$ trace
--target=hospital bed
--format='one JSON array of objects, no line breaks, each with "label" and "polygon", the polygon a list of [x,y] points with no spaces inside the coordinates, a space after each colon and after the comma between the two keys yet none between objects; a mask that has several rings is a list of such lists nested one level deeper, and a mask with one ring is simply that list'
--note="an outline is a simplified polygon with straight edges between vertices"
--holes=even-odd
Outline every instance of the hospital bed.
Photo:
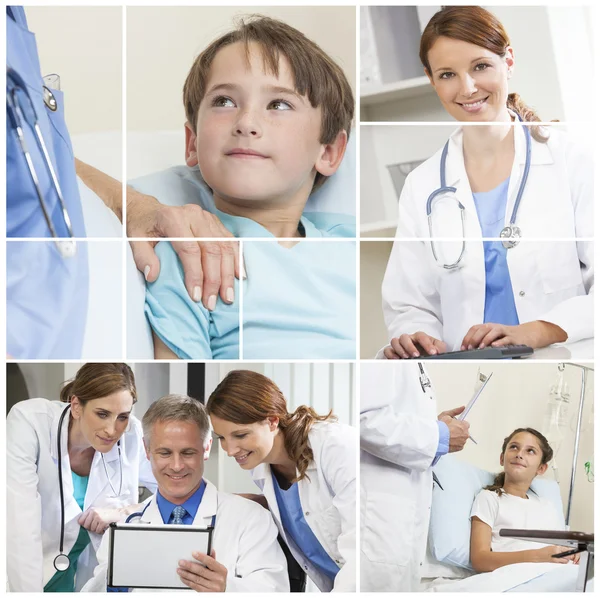
[{"label": "hospital bed", "polygon": [[[452,455],[447,455],[433,468],[440,485],[434,484],[427,552],[421,571],[421,591],[467,592],[498,591],[508,592],[575,591],[581,566],[546,563],[521,563],[500,568],[493,573],[477,574],[472,568],[470,562],[470,512],[475,497],[483,487],[492,483],[495,475],[458,459]],[[531,487],[539,495],[551,501],[562,514],[563,508],[558,484],[552,480],[536,478]],[[549,544],[556,537],[555,533],[544,538]],[[593,553],[593,535],[590,547]],[[593,584],[587,583],[587,592]],[[582,566],[587,567],[582,558]],[[593,578],[593,570],[588,575]]]}]

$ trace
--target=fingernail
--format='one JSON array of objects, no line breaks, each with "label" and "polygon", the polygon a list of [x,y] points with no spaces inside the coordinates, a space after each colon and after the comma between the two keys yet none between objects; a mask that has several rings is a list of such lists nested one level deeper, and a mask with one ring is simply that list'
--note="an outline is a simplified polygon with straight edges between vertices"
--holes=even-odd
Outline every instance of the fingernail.
[{"label": "fingernail", "polygon": [[146,265],[143,272],[145,280],[148,281],[148,276],[150,272],[151,269],[149,265]]},{"label": "fingernail", "polygon": [[227,289],[226,294],[226,298],[229,303],[233,303],[234,299],[234,289],[231,287]]},{"label": "fingernail", "polygon": [[472,350],[473,348],[473,347],[470,343],[468,346],[468,350]]},{"label": "fingernail", "polygon": [[208,300],[208,310],[213,312],[216,306],[217,299],[216,295],[211,295]]},{"label": "fingernail", "polygon": [[432,349],[429,351],[430,355],[434,355],[438,352],[434,349]]},{"label": "fingernail", "polygon": [[463,351],[465,350],[465,346],[463,345],[462,344],[460,350]]},{"label": "fingernail", "polygon": [[419,353],[417,352],[413,352],[413,357],[419,357]]},{"label": "fingernail", "polygon": [[199,286],[195,286],[193,289],[193,300],[196,302],[200,302],[201,300],[201,287]]},{"label": "fingernail", "polygon": [[183,567],[185,565],[185,561],[181,560],[178,562],[179,566]]},{"label": "fingernail", "polygon": [[484,344],[482,342],[479,346],[479,350],[480,349],[484,348]]}]

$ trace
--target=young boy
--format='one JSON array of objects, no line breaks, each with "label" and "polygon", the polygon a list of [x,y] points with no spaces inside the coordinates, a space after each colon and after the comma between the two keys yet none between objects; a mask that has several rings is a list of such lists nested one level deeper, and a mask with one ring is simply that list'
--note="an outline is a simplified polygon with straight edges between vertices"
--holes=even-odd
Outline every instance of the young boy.
[{"label": "young boy", "polygon": [[242,242],[246,276],[243,301],[232,302],[240,295],[237,283],[227,291],[228,305],[213,295],[208,310],[188,297],[178,259],[169,243],[159,243],[156,250],[161,262],[161,273],[157,281],[147,286],[146,313],[154,332],[156,358],[238,358],[240,302],[244,335],[243,358],[353,358],[355,354],[355,246],[353,242],[298,242],[301,237],[354,237],[354,223],[342,224],[339,215],[302,214],[310,194],[336,172],[344,156],[354,112],[352,89],[342,71],[316,44],[285,23],[264,16],[242,22],[238,28],[213,42],[196,59],[184,85],[184,104],[186,112],[186,164],[198,168],[213,194],[217,217],[237,237],[261,237],[285,239],[278,242]]}]

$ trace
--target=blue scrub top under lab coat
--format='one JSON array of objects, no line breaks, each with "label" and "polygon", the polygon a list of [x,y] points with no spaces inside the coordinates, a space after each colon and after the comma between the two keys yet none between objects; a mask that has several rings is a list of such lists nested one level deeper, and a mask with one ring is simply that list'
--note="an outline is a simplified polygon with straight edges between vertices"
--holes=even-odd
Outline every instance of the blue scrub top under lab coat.
[{"label": "blue scrub top under lab coat", "polygon": [[297,483],[292,484],[289,489],[283,490],[280,486],[274,473],[272,472],[273,483],[278,507],[283,528],[287,536],[291,537],[299,549],[312,564],[316,568],[333,582],[340,568],[324,549],[305,520],[299,496]]},{"label": "blue scrub top under lab coat", "polygon": [[[235,303],[229,306],[218,299],[216,308],[212,313],[190,299],[185,287],[182,268],[177,256],[169,243],[161,242],[155,248],[161,263],[161,273],[156,282],[147,285],[145,312],[152,327],[161,340],[181,359],[237,359],[239,354],[240,303],[243,311],[243,357],[253,359],[279,358],[284,359],[354,359],[356,352],[355,329],[356,318],[355,243],[347,240],[331,241],[301,241],[292,248],[282,247],[266,229],[250,219],[218,213],[220,220],[237,237],[271,237],[273,241],[243,241],[244,261],[247,277],[243,284],[243,302],[241,302],[239,281],[235,281]],[[306,237],[330,237],[332,228],[340,236],[340,220],[332,215],[329,228],[324,214],[305,214],[300,221]]]},{"label": "blue scrub top under lab coat", "polygon": [[[7,353],[16,359],[77,359],[81,357],[88,299],[88,260],[86,243],[78,241],[76,256],[63,259],[53,242],[8,242],[7,246]],[[37,112],[39,125],[58,178],[76,237],[86,237],[82,209],[77,185],[73,152],[64,120],[64,104],[61,92],[53,90],[59,107],[54,113],[43,102],[43,84],[34,34],[28,30],[23,7],[7,7],[6,29],[7,37],[7,65],[21,76]],[[51,236],[17,137],[7,117],[7,198],[6,215],[7,237],[47,238]],[[24,132],[47,207],[58,235],[68,236],[62,212],[48,172],[30,126],[24,126]],[[7,92],[13,87],[7,80]]]},{"label": "blue scrub top under lab coat", "polygon": [[[502,241],[484,241],[484,250],[486,282],[484,317],[484,323],[495,323],[507,325],[518,325],[519,322],[507,260],[507,249],[502,246]],[[482,232],[482,237],[498,238],[504,225],[509,183],[510,179],[507,179],[498,186],[490,191],[473,193],[474,200]]]}]

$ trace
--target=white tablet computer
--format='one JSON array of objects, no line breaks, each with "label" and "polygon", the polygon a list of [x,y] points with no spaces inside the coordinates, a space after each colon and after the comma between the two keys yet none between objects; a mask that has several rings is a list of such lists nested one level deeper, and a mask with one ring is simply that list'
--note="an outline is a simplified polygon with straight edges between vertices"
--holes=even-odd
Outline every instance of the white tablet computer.
[{"label": "white tablet computer", "polygon": [[140,523],[112,523],[109,530],[109,546],[108,585],[112,587],[125,588],[170,589],[190,589],[180,581],[177,571],[179,560],[194,560],[191,553],[200,551],[209,555],[212,547],[212,534],[215,529],[191,525],[156,525]]}]

